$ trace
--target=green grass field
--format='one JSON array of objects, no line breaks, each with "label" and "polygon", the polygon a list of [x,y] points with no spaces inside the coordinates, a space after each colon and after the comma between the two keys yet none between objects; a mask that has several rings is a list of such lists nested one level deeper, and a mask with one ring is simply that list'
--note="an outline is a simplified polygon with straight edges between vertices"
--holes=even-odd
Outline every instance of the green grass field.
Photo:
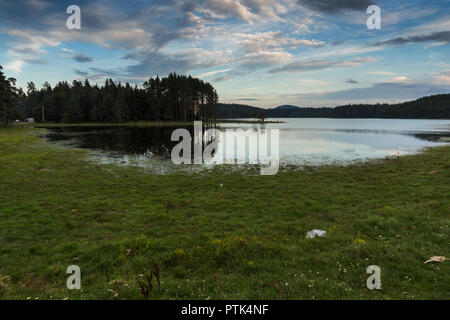
[{"label": "green grass field", "polygon": [[[154,286],[148,299],[450,299],[450,261],[424,264],[425,260],[434,255],[449,257],[450,195],[450,147],[439,147],[427,150],[421,154],[344,167],[327,166],[283,171],[275,176],[259,176],[257,170],[244,174],[225,174],[219,169],[206,174],[160,176],[144,173],[142,169],[94,164],[86,160],[87,151],[63,149],[44,142],[38,135],[43,129],[15,128],[0,130],[0,299],[143,299],[139,285],[156,263],[160,272],[160,285],[153,279]],[[377,264],[381,269],[382,289],[370,291],[366,286],[366,267]],[[66,267],[78,264],[82,274],[81,290],[67,290],[66,285]],[[306,232],[317,228],[327,230],[326,238],[305,239]]]}]

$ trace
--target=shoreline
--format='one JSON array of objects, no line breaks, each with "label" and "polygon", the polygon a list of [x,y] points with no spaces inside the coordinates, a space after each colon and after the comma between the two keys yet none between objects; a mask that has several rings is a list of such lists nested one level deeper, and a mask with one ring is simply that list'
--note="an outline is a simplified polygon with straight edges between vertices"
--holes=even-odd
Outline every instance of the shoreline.
[{"label": "shoreline", "polygon": [[[195,121],[189,122],[180,122],[176,121],[172,122],[160,122],[147,121],[143,122],[136,122],[114,123],[48,123],[17,123],[13,126],[33,126],[39,128],[46,128],[69,127],[118,127],[122,126],[127,127],[162,127],[185,126],[193,126]],[[229,120],[219,120],[215,122],[207,121],[202,123],[206,125],[223,124],[269,124],[286,123],[282,121],[257,121],[235,120],[237,121]]]}]

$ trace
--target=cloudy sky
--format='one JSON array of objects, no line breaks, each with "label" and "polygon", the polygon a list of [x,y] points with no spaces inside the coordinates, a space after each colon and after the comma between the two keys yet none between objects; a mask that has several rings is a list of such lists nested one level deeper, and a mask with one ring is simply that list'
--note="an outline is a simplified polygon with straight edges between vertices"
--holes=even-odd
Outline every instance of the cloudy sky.
[{"label": "cloudy sky", "polygon": [[[163,76],[171,72],[190,74],[212,83],[217,89],[222,102],[243,103],[263,107],[272,107],[282,104],[293,104],[301,106],[327,106],[347,103],[370,102],[395,102],[414,99],[426,95],[450,92],[450,0],[186,0],[118,0],[100,1],[0,0],[0,61],[9,76],[17,78],[19,86],[26,88],[27,81],[34,81],[39,87],[46,81],[53,85],[61,80],[88,79],[101,84],[106,77],[139,84],[149,77],[158,75]],[[69,30],[66,26],[66,8],[73,3],[81,8],[81,30]],[[369,30],[366,25],[367,9],[372,3],[381,7],[381,30]]]}]

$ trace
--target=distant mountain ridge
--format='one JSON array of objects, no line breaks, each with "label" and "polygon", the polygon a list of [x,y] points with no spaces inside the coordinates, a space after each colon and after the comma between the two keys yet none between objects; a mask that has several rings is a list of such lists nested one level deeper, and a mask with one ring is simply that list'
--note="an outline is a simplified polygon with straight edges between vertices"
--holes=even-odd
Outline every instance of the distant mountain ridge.
[{"label": "distant mountain ridge", "polygon": [[274,110],[294,110],[301,109],[300,107],[292,105],[283,105],[279,106],[273,109]]},{"label": "distant mountain ridge", "polygon": [[269,118],[387,118],[424,119],[450,119],[450,94],[441,94],[421,98],[413,101],[395,104],[357,104],[338,106],[333,108],[329,107],[316,108],[306,107],[300,107],[292,105],[283,105],[270,109],[265,109],[246,105],[234,104],[219,104],[219,111],[218,115],[219,119],[246,118],[252,118],[256,115],[263,113]]}]

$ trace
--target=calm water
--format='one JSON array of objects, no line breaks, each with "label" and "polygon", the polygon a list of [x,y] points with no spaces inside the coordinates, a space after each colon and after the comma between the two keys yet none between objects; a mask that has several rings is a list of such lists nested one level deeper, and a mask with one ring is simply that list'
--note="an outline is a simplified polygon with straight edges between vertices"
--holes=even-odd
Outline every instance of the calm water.
[{"label": "calm water", "polygon": [[[450,120],[408,120],[364,119],[276,119],[286,123],[260,125],[250,124],[221,124],[218,129],[239,128],[265,128],[269,129],[276,128],[280,130],[280,165],[315,165],[335,163],[348,163],[386,157],[417,153],[423,148],[445,144],[450,142]],[[104,163],[115,163],[125,165],[138,165],[155,172],[164,173],[181,168],[172,164],[170,157],[171,149],[178,143],[169,141],[174,128],[169,127],[161,128],[125,127],[77,127],[74,128],[48,129],[46,136],[47,140],[60,144],[81,148],[87,148],[92,150],[92,159]],[[189,131],[193,132],[193,127],[186,127]]]}]

